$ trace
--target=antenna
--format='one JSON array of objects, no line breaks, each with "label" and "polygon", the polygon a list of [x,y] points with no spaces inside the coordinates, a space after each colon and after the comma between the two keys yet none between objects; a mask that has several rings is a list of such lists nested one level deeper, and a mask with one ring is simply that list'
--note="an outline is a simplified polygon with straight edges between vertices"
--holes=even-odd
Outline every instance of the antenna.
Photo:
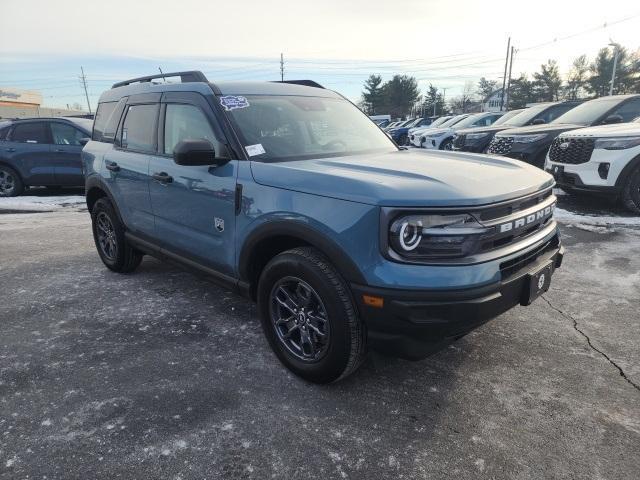
[{"label": "antenna", "polygon": [[166,83],[166,77],[164,75],[162,70],[160,66],[158,68],[159,71],[162,76],[164,83]]},{"label": "antenna", "polygon": [[92,114],[91,108],[89,100],[87,88],[86,77],[84,73],[83,67],[81,65],[81,74],[80,79],[82,82],[84,88],[89,114]]}]

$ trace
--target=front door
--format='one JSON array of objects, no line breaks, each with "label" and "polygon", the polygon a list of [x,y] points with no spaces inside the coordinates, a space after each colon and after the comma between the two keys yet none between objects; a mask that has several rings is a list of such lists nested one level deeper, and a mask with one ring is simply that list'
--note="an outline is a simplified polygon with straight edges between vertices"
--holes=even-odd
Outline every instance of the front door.
[{"label": "front door", "polygon": [[81,157],[82,146],[80,140],[88,136],[87,134],[69,124],[61,122],[50,122],[53,145],[52,143],[52,158],[54,161],[54,173],[56,184],[63,186],[84,186],[84,180]]},{"label": "front door", "polygon": [[159,103],[146,103],[142,104],[131,104],[126,107],[123,120],[117,132],[113,147],[104,155],[103,174],[105,180],[109,185],[126,227],[133,232],[147,235],[153,237],[155,233],[155,229],[149,194],[149,162],[152,154],[156,148],[157,136],[156,129],[159,107]]},{"label": "front door", "polygon": [[156,228],[156,235],[168,249],[179,255],[201,262],[224,274],[234,274],[235,193],[237,170],[237,160],[231,160],[223,166],[183,166],[175,164],[172,155],[175,146],[183,139],[205,139],[211,142],[216,152],[220,152],[223,144],[223,136],[209,105],[201,95],[193,93],[175,93],[164,96],[160,117],[158,154],[151,157],[150,165],[150,193]]}]

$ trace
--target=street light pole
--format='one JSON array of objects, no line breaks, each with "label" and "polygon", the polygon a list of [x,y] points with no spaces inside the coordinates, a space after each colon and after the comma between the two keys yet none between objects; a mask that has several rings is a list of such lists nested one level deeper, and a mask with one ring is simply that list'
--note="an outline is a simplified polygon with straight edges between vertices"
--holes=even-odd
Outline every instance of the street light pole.
[{"label": "street light pole", "polygon": [[614,59],[612,75],[611,81],[610,85],[609,96],[613,95],[615,81],[617,65],[620,52],[620,48],[618,44],[612,41],[609,45],[614,47]]}]

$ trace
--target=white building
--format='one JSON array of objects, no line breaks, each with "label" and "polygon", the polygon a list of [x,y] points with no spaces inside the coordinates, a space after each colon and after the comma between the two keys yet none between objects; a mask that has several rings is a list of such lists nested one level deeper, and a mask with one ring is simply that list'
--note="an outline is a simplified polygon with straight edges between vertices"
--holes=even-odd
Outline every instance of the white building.
[{"label": "white building", "polygon": [[507,104],[507,93],[505,92],[504,98],[502,101],[503,106],[501,110],[501,104],[502,88],[499,88],[493,92],[484,99],[482,103],[482,112],[499,112],[503,109],[504,111]]}]

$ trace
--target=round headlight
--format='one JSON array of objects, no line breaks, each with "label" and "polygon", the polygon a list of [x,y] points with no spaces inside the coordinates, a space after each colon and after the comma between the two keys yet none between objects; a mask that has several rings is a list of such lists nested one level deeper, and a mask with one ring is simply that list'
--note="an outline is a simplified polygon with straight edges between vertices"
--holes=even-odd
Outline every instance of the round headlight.
[{"label": "round headlight", "polygon": [[404,221],[400,227],[399,236],[399,242],[402,248],[406,251],[412,251],[419,245],[422,238],[422,221],[413,222],[409,221]]}]

